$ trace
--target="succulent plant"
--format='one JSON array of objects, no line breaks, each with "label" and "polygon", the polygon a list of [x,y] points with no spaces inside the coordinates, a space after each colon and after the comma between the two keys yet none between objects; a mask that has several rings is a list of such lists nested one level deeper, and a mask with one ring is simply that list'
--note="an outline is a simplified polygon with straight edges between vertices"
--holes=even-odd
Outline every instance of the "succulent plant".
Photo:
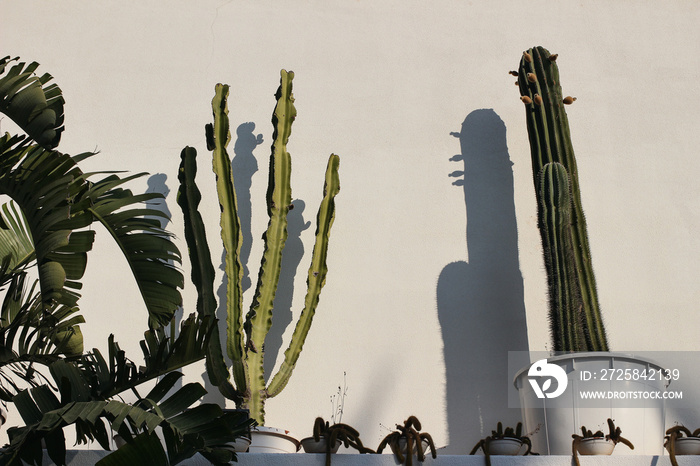
[{"label": "succulent plant", "polygon": [[699,438],[700,436],[700,428],[692,432],[686,427],[681,425],[677,425],[668,429],[664,438],[664,447],[667,448],[672,466],[679,466],[676,457],[676,443],[678,438],[692,438],[690,437]]},{"label": "succulent plant", "polygon": [[413,452],[416,451],[418,460],[422,462],[425,460],[425,451],[423,445],[423,441],[427,442],[433,458],[437,457],[436,449],[432,438],[428,432],[419,432],[421,428],[421,422],[414,416],[410,416],[404,422],[404,426],[397,424],[396,426],[397,430],[387,435],[381,442],[377,449],[377,453],[381,453],[386,446],[389,446],[399,463],[408,466],[412,466],[413,456]]},{"label": "succulent plant", "polygon": [[[230,140],[227,97],[229,89],[228,85],[218,84],[212,104],[214,123],[206,126],[207,148],[213,152],[213,164],[221,213],[221,235],[225,251],[227,328],[226,349],[232,366],[228,368],[222,352],[218,328],[214,327],[207,360],[207,375],[224,396],[234,401],[239,408],[247,408],[258,424],[263,425],[265,401],[281,392],[288,382],[308,334],[327,272],[326,260],[330,233],[335,211],[334,199],[340,188],[338,174],[339,156],[331,154],[326,169],[323,199],[318,212],[316,235],[307,282],[308,287],[304,306],[278,371],[267,385],[263,362],[266,337],[271,327],[273,304],[279,281],[283,251],[287,237],[287,214],[292,207],[291,188],[291,157],[286,147],[296,113],[292,91],[293,72],[282,70],[280,86],[276,94],[277,102],[272,119],[274,128],[267,196],[268,230],[263,234],[264,248],[256,289],[249,312],[244,316],[242,308],[242,289],[243,269],[240,259],[242,236],[230,160],[226,148]],[[196,149],[187,146],[181,153],[178,200],[185,218],[185,234],[192,266],[192,280],[198,292],[197,308],[200,315],[215,316],[217,306],[214,290],[214,271],[203,222],[198,210],[201,195],[195,183],[196,165]]]},{"label": "succulent plant", "polygon": [[320,417],[315,420],[313,431],[313,437],[314,441],[319,442],[325,438],[326,458],[326,466],[331,466],[331,450],[336,443],[341,442],[347,448],[353,448],[357,450],[361,453],[374,453],[374,451],[364,446],[361,441],[359,432],[352,427],[346,424],[338,423],[331,425]]},{"label": "succulent plant", "polygon": [[479,441],[473,448],[470,453],[470,455],[475,455],[480,448],[483,451],[486,458],[486,462],[487,466],[491,466],[490,458],[491,454],[490,445],[493,440],[512,439],[520,441],[523,444],[527,445],[527,449],[524,455],[539,455],[536,453],[532,452],[532,446],[531,441],[528,436],[522,434],[522,423],[519,421],[515,428],[509,427],[503,428],[502,422],[497,422],[497,430],[492,430],[492,434]]},{"label": "succulent plant", "polygon": [[538,224],[541,235],[549,288],[550,326],[555,351],[608,351],[608,345],[598,300],[585,219],[583,212],[576,164],[567,116],[563,106],[574,101],[574,97],[563,97],[556,57],[541,47],[535,47],[523,53],[518,71],[510,72],[519,78],[517,82],[525,109],[531,152],[533,178],[538,204]]},{"label": "succulent plant", "polygon": [[580,466],[578,455],[578,447],[584,439],[600,438],[604,438],[609,441],[611,441],[616,445],[619,443],[623,443],[631,449],[634,449],[634,445],[627,439],[621,436],[621,428],[615,426],[614,421],[608,417],[607,422],[609,430],[609,434],[603,434],[602,430],[600,430],[593,432],[584,426],[581,427],[582,435],[575,434],[571,435],[573,439],[572,444],[572,452],[576,466]]}]

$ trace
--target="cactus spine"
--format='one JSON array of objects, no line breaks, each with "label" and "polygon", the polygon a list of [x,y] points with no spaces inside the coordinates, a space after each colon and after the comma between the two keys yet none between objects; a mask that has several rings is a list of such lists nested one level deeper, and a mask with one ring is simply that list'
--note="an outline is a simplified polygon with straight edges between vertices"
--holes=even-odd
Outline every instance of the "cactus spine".
[{"label": "cactus spine", "polygon": [[[524,103],[530,144],[535,188],[538,198],[539,224],[549,283],[550,321],[555,351],[608,351],[607,339],[601,315],[593,272],[585,219],[582,208],[576,164],[560,83],[556,55],[552,55],[543,47],[535,47],[523,53],[517,73],[521,99]],[[566,103],[571,103],[576,99],[566,97]]]},{"label": "cactus spine", "polygon": [[[267,195],[268,227],[263,236],[264,250],[254,297],[250,310],[244,320],[242,310],[242,282],[243,272],[240,257],[242,237],[230,161],[226,148],[230,140],[227,100],[228,86],[218,84],[212,104],[214,116],[214,125],[207,125],[207,146],[213,153],[213,169],[217,179],[217,189],[221,211],[221,235],[225,249],[225,270],[228,278],[227,289],[227,353],[232,362],[233,385],[229,380],[229,373],[225,365],[216,328],[212,330],[214,337],[207,359],[207,372],[211,382],[228,398],[236,402],[237,406],[250,409],[250,416],[263,425],[265,400],[280,393],[288,382],[307,336],[327,274],[326,260],[330,233],[335,211],[334,197],[339,193],[339,157],[334,154],[330,156],[325,174],[324,197],[318,212],[316,236],[307,283],[308,288],[304,306],[280,368],[267,387],[264,372],[264,342],[272,324],[273,304],[280,276],[282,255],[287,237],[287,217],[292,201],[290,180],[291,170],[291,157],[287,150],[287,144],[296,113],[292,91],[293,72],[281,71],[281,85],[276,93],[277,103],[272,119],[274,130]],[[215,312],[216,304],[213,292],[213,268],[201,217],[197,211],[200,195],[194,182],[196,150],[188,147],[181,154],[179,202],[185,217],[185,229],[192,265],[192,278],[198,292],[198,308],[206,316]]]}]

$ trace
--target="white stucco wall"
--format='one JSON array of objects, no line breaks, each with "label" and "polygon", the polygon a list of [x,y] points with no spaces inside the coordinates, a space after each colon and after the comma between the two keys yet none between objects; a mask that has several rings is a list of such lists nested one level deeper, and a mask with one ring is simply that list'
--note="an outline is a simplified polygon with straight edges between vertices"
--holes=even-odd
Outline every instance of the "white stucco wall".
[{"label": "white stucco wall", "polygon": [[[617,351],[700,350],[697,337],[700,260],[699,178],[700,110],[700,5],[691,0],[649,1],[528,2],[310,1],[204,1],[48,2],[0,2],[0,53],[40,62],[62,88],[66,101],[66,128],[60,148],[67,153],[101,150],[85,167],[164,174],[173,231],[182,239],[182,220],[175,198],[180,149],[190,144],[200,151],[200,181],[211,243],[217,245],[218,209],[204,141],[214,83],[230,83],[231,133],[240,128],[241,154],[254,148],[250,138],[262,133],[264,142],[251,151],[260,169],[252,177],[252,250],[248,264],[255,281],[266,220],[264,202],[271,131],[270,119],[281,68],[294,70],[297,117],[289,147],[294,161],[293,197],[304,201],[303,221],[315,221],[328,154],[341,155],[341,189],[331,240],[328,279],[314,323],[292,381],[281,395],[267,403],[267,423],[308,436],[315,416],[330,417],[330,398],[347,373],[348,394],[343,420],[359,429],[367,444],[377,444],[391,426],[414,413],[447,453],[465,453],[500,420],[514,425],[521,415],[506,405],[506,351],[547,349],[546,292],[524,114],[512,76],[523,50],[538,44],[558,53],[564,92],[579,98],[568,110],[599,289],[611,345]],[[135,290],[108,241],[99,241],[90,259],[81,307],[88,323],[82,327],[87,347],[104,348],[110,332],[137,359],[139,339],[148,322]],[[300,236],[307,254],[298,267],[292,311],[300,313],[314,224]],[[194,312],[195,292],[189,283],[184,290],[185,313]],[[292,329],[288,316],[276,321],[287,339]],[[203,370],[203,364],[187,371],[194,381]],[[698,427],[700,419],[692,417],[683,421]]]}]

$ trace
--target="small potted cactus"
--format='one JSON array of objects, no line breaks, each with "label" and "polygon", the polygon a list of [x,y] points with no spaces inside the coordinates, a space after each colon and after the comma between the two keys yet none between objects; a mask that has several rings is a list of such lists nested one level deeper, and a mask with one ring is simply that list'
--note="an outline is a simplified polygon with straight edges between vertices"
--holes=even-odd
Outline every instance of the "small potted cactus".
[{"label": "small potted cactus", "polygon": [[611,455],[616,445],[620,443],[627,445],[630,449],[634,449],[634,445],[628,440],[621,436],[621,431],[620,427],[615,427],[613,419],[608,418],[607,421],[610,433],[606,435],[600,430],[593,433],[584,426],[581,427],[582,435],[572,434],[572,452],[576,465],[579,466],[578,454],[583,455]]},{"label": "small potted cactus", "polygon": [[425,461],[425,453],[429,447],[433,459],[437,457],[436,449],[432,438],[430,434],[426,432],[419,432],[421,428],[421,423],[415,416],[411,416],[405,421],[403,426],[396,424],[397,430],[387,435],[381,442],[377,449],[377,453],[381,453],[386,446],[389,446],[399,463],[408,466],[412,466],[413,462],[413,457],[415,454],[420,462]]},{"label": "small potted cactus", "polygon": [[351,447],[356,449],[361,453],[374,453],[374,451],[365,447],[359,437],[359,432],[347,424],[337,423],[330,425],[328,421],[324,421],[322,417],[317,417],[314,424],[313,436],[301,440],[301,444],[305,452],[310,453],[326,453],[326,466],[330,466],[331,462],[331,455],[337,452],[342,443],[347,448]]},{"label": "small potted cactus", "polygon": [[495,455],[515,456],[519,454],[523,445],[527,445],[527,448],[523,455],[538,455],[532,451],[532,447],[530,439],[527,435],[522,435],[522,422],[517,424],[515,429],[507,426],[504,430],[502,423],[498,421],[496,430],[493,430],[491,435],[486,437],[478,442],[471,451],[470,455],[475,455],[480,448],[486,457],[486,465],[490,466],[490,456]]},{"label": "small potted cactus", "polygon": [[684,455],[700,455],[700,428],[692,432],[686,427],[681,425],[677,425],[668,429],[665,437],[664,446],[669,453],[672,466],[679,466],[675,456]]}]

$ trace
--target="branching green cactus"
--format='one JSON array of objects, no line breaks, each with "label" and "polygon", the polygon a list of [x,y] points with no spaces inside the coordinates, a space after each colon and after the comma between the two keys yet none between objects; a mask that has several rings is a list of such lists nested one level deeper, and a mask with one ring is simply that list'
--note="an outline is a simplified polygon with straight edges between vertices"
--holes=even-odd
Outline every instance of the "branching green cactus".
[{"label": "branching green cactus", "polygon": [[607,339],[600,311],[592,265],[585,219],[582,208],[576,165],[567,116],[563,105],[573,103],[574,97],[563,98],[556,61],[557,55],[552,55],[543,47],[536,47],[524,52],[517,72],[511,72],[517,76],[522,101],[525,105],[535,187],[538,199],[539,221],[549,285],[551,330],[555,351],[608,351]]},{"label": "branching green cactus", "polygon": [[[217,189],[221,211],[221,235],[225,249],[225,270],[227,277],[227,354],[232,363],[229,374],[221,349],[218,329],[213,329],[214,335],[207,359],[207,372],[211,382],[216,385],[224,396],[236,402],[237,406],[249,409],[252,418],[264,425],[264,406],[266,399],[278,395],[287,384],[294,368],[309,330],[327,274],[326,261],[330,231],[334,218],[335,207],[334,199],[339,191],[339,156],[332,154],[329,159],[325,176],[324,195],[317,217],[316,237],[307,282],[308,288],[304,306],[280,368],[267,386],[263,366],[265,339],[272,322],[273,304],[280,276],[282,255],[287,237],[287,214],[291,208],[292,199],[290,182],[291,158],[286,148],[296,113],[292,91],[293,73],[282,70],[280,86],[276,95],[277,104],[272,118],[274,129],[267,199],[267,210],[270,218],[267,230],[263,236],[264,248],[256,290],[250,310],[244,319],[242,309],[242,285],[243,270],[240,258],[242,237],[230,161],[226,148],[230,140],[227,100],[229,86],[218,84],[212,104],[214,119],[213,125],[207,125],[207,146],[213,153],[213,167],[217,180]],[[194,181],[196,170],[196,151],[188,146],[181,152],[179,202],[185,216],[185,230],[192,266],[192,279],[198,291],[198,312],[203,316],[215,314],[214,273],[202,219],[197,210],[201,196]],[[229,379],[233,373],[233,384]]]}]

